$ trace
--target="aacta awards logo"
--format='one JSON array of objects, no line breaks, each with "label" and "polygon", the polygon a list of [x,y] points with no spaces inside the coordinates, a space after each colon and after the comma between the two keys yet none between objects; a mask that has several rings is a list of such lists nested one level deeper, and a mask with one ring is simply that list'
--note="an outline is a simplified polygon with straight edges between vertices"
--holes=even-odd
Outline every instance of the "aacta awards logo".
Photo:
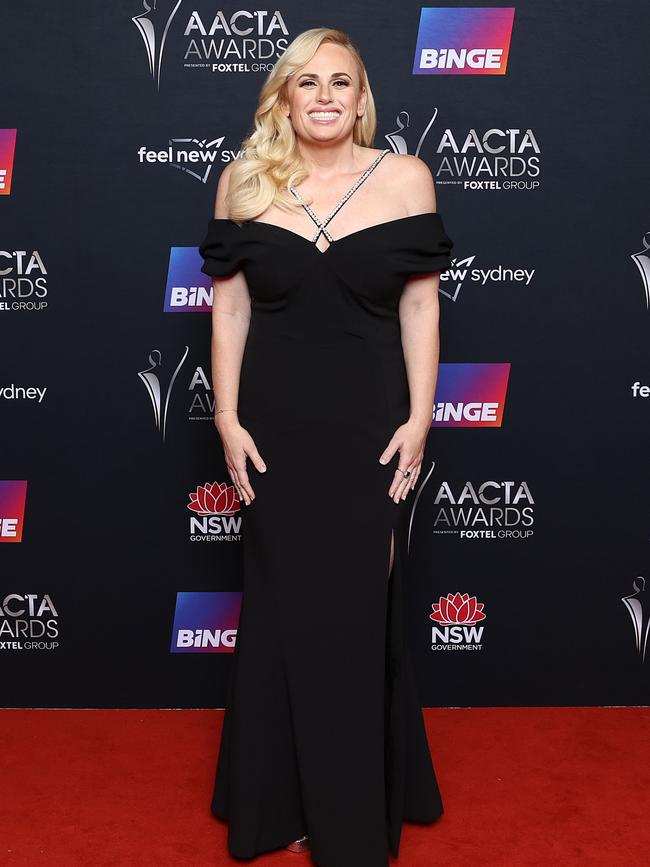
[{"label": "aacta awards logo", "polygon": [[[419,156],[429,162],[437,184],[449,184],[473,191],[536,191],[540,186],[541,162],[542,152],[534,131],[519,124],[505,128],[488,122],[480,128],[453,129],[446,127],[437,133],[434,126],[438,113],[437,106],[427,121],[420,125],[411,124],[411,118],[406,110],[400,111],[395,118],[396,129],[384,136],[395,153]],[[430,141],[425,148],[427,137]]]},{"label": "aacta awards logo", "polygon": [[132,18],[140,33],[145,45],[150,73],[158,90],[160,85],[162,62],[165,44],[172,21],[183,0],[151,0],[151,3],[143,0],[143,11]]},{"label": "aacta awards logo", "polygon": [[[215,405],[213,391],[207,371],[209,366],[190,362],[188,369],[183,375],[182,383],[176,384],[190,351],[187,345],[182,352],[164,354],[161,350],[155,349],[150,352],[148,358],[150,367],[138,372],[149,396],[154,418],[155,425],[165,442],[169,420],[170,407],[172,402],[172,392],[178,390],[186,396],[186,419],[190,422],[213,422]],[[178,403],[175,396],[173,403]],[[167,360],[171,354],[171,361]]]},{"label": "aacta awards logo", "polygon": [[650,233],[646,233],[642,238],[643,250],[631,255],[631,257],[637,266],[641,276],[646,302],[646,308],[650,310]]},{"label": "aacta awards logo", "polygon": [[190,521],[190,541],[197,542],[224,541],[239,541],[241,537],[241,509],[239,497],[233,485],[229,485],[225,482],[219,483],[215,482],[197,486],[196,491],[190,493],[187,508],[192,514]]},{"label": "aacta awards logo", "polygon": [[137,373],[145,386],[151,402],[156,427],[161,434],[163,443],[165,440],[169,406],[174,384],[189,352],[190,347],[186,346],[182,355],[170,375],[164,368],[162,352],[157,349],[152,350],[148,357],[150,367]]},{"label": "aacta awards logo", "polygon": [[[221,73],[268,72],[273,68],[275,58],[281,56],[288,44],[288,30],[281,13],[277,11],[240,9],[228,15],[219,9],[211,19],[203,18],[195,8],[187,14],[182,34],[187,43],[181,50],[185,69],[199,68]],[[163,56],[173,21],[183,0],[142,0],[143,11],[131,18],[140,32],[146,52],[150,73],[158,91],[160,87]]]},{"label": "aacta awards logo", "polygon": [[39,250],[0,250],[0,311],[44,311],[48,306],[48,273]]},{"label": "aacta awards logo", "polygon": [[441,596],[438,602],[432,604],[433,613],[428,616],[439,625],[432,627],[431,650],[481,650],[484,627],[475,625],[485,619],[486,615],[483,610],[485,604],[477,602],[476,596],[470,597],[468,593],[462,593],[456,592]]},{"label": "aacta awards logo", "polygon": [[52,650],[59,647],[59,642],[54,640],[59,637],[58,614],[50,595],[10,593],[4,597],[0,606],[0,650]]},{"label": "aacta awards logo", "polygon": [[640,576],[633,581],[634,592],[621,598],[630,615],[634,630],[636,649],[644,663],[650,628],[650,615],[644,577]]},{"label": "aacta awards logo", "polygon": [[433,521],[434,533],[457,536],[466,540],[485,540],[508,539],[525,540],[533,537],[534,511],[535,503],[527,481],[499,480],[489,480],[478,484],[468,481],[461,485],[455,485],[447,481],[441,481],[433,503],[437,508]]}]

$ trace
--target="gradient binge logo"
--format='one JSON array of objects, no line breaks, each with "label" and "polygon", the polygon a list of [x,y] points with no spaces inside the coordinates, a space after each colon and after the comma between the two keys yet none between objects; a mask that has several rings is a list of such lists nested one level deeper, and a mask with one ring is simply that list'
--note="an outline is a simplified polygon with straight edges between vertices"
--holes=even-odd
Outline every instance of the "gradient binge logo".
[{"label": "gradient binge logo", "polygon": [[421,13],[412,74],[481,74],[504,75],[506,72],[515,8],[422,8]]},{"label": "gradient binge logo", "polygon": [[15,129],[0,129],[0,195],[10,195],[13,171],[17,130]]},{"label": "gradient binge logo", "polygon": [[440,363],[435,397],[432,427],[458,427],[501,426],[505,404],[511,363]]},{"label": "gradient binge logo", "polygon": [[240,613],[242,592],[177,592],[177,598],[170,653],[234,653]]},{"label": "gradient binge logo", "polygon": [[211,313],[213,297],[211,278],[201,273],[201,267],[203,262],[197,247],[172,247],[170,253],[164,305],[164,312],[173,312],[177,313],[192,312]]},{"label": "gradient binge logo", "polygon": [[0,480],[0,542],[21,542],[22,538],[27,486],[27,480]]}]

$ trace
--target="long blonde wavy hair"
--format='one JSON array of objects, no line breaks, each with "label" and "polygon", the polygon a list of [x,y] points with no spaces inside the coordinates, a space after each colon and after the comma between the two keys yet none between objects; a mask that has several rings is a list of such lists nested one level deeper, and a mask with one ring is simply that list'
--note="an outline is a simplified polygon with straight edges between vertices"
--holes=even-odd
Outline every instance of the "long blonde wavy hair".
[{"label": "long blonde wavy hair", "polygon": [[336,29],[320,27],[304,31],[292,41],[267,77],[261,89],[253,123],[254,131],[241,142],[243,157],[235,161],[230,174],[226,206],[231,220],[239,222],[255,218],[273,204],[290,211],[302,207],[288,190],[288,184],[296,185],[308,175],[299,152],[297,137],[290,119],[281,111],[281,102],[287,102],[287,78],[310,60],[323,43],[333,43],[343,46],[351,52],[358,70],[360,91],[365,88],[366,101],[364,114],[356,119],[353,129],[353,142],[361,146],[372,147],[376,128],[376,109],[365,66],[358,51],[346,33]]}]

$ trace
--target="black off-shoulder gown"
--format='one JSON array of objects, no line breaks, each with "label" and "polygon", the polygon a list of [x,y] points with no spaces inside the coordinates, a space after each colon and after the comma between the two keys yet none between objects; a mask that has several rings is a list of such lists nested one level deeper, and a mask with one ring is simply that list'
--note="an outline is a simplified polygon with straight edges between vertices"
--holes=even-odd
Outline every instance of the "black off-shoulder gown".
[{"label": "black off-shoulder gown", "polygon": [[[409,417],[409,393],[397,304],[409,274],[447,270],[452,245],[438,213],[423,213],[381,223],[336,239],[323,253],[308,238],[273,224],[212,219],[201,247],[204,274],[224,278],[243,268],[251,296],[251,320],[241,368],[238,405],[240,422],[250,432],[267,467],[265,474],[246,461],[255,499],[242,512],[243,565],[242,606],[228,689],[212,806],[213,815],[228,821],[228,849],[234,857],[250,858],[308,835],[313,862],[321,867],[387,867],[389,854],[398,855],[402,821],[432,822],[442,814],[443,806],[429,750],[404,629],[403,606],[407,511],[414,492],[397,504],[387,495],[400,453],[384,466],[378,460],[397,427]],[[394,565],[388,575],[391,531],[395,534]]]}]

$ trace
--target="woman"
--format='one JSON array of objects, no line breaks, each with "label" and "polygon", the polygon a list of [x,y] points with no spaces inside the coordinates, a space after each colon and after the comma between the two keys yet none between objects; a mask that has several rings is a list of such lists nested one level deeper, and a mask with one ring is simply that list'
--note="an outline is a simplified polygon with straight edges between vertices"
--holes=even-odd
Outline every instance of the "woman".
[{"label": "woman", "polygon": [[433,177],[422,160],[371,148],[377,120],[364,64],[345,33],[318,27],[298,36],[282,56],[262,87],[253,133],[243,142],[245,157],[225,169],[218,184],[215,214],[201,248],[205,273],[214,277],[213,330],[213,384],[216,402],[215,419],[232,482],[245,509],[243,513],[243,599],[218,760],[212,813],[228,821],[228,848],[243,859],[274,848],[309,849],[314,863],[323,867],[387,867],[389,850],[397,857],[402,820],[432,822],[443,812],[406,645],[402,616],[406,497],[417,483],[432,414],[438,355],[438,273],[448,267],[451,245],[437,213]]}]

